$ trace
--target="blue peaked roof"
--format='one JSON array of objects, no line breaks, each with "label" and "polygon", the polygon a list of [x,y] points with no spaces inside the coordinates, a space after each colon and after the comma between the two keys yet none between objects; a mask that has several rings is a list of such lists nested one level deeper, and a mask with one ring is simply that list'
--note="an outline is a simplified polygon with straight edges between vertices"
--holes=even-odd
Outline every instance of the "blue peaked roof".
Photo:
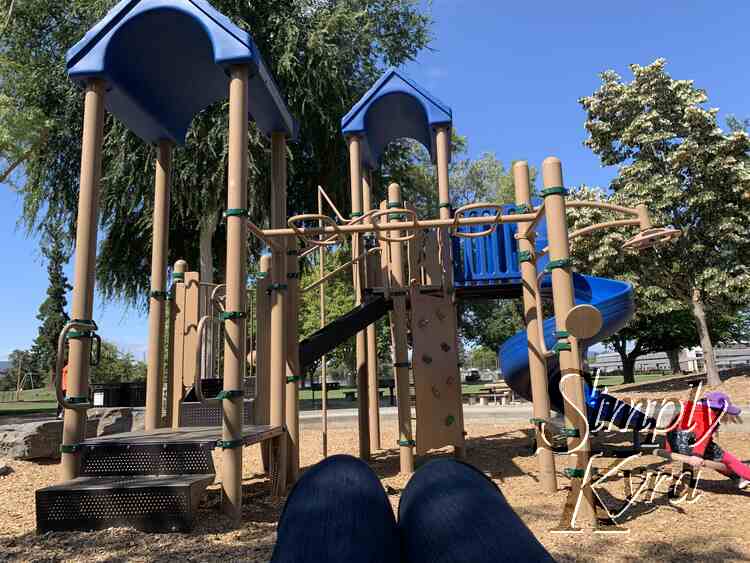
[{"label": "blue peaked roof", "polygon": [[106,107],[147,143],[168,139],[180,144],[184,143],[186,133],[195,115],[210,104],[228,98],[229,82],[227,68],[234,64],[248,64],[250,68],[249,105],[250,116],[264,133],[283,132],[292,138],[296,138],[297,126],[285,103],[251,36],[233,23],[204,0],[122,0],[67,53],[68,76],[80,83],[91,77],[107,80]]},{"label": "blue peaked roof", "polygon": [[452,124],[452,112],[450,108],[423,88],[394,68],[390,68],[346,115],[342,120],[342,132],[346,135],[361,135],[363,139],[363,163],[372,169],[377,168],[386,146],[392,141],[401,138],[410,138],[420,142],[427,148],[434,163],[436,156],[434,126]]}]

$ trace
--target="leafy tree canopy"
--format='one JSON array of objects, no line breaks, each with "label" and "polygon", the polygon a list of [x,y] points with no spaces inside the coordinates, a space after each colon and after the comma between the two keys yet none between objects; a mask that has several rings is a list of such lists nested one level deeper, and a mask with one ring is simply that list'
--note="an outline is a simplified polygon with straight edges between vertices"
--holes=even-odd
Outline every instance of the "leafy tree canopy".
[{"label": "leafy tree canopy", "polygon": [[[690,81],[673,79],[666,71],[666,61],[660,59],[647,66],[632,65],[633,81],[625,82],[613,70],[601,73],[602,85],[590,96],[581,98],[580,102],[587,114],[586,126],[589,136],[585,143],[608,166],[618,166],[618,174],[610,186],[614,201],[632,205],[642,202],[647,203],[656,225],[672,225],[683,232],[676,242],[645,252],[628,271],[633,271],[655,291],[648,301],[659,309],[678,309],[678,303],[692,311],[705,355],[710,383],[718,382],[706,310],[735,310],[748,304],[750,233],[750,200],[745,196],[750,191],[749,136],[741,131],[726,133],[718,126],[715,109],[706,107],[708,96]],[[605,237],[606,244],[591,249],[593,261],[606,260],[612,242],[624,242],[625,234],[612,232]]]},{"label": "leafy tree canopy", "polygon": [[[372,84],[385,66],[398,65],[412,59],[429,42],[429,17],[420,11],[416,0],[375,0],[364,4],[355,0],[262,0],[251,2],[212,0],[214,6],[253,35],[301,127],[299,142],[290,145],[289,210],[313,209],[316,185],[323,185],[340,203],[349,200],[346,145],[340,133],[340,118]],[[11,16],[0,40],[0,158],[8,165],[24,155],[23,174],[17,178],[24,198],[24,223],[31,230],[62,215],[72,241],[77,205],[83,103],[81,93],[66,76],[64,53],[115,4],[115,0],[27,0],[19,2],[0,0],[0,9]],[[110,115],[105,126],[100,226],[102,235],[97,272],[98,286],[104,296],[144,305],[148,288],[155,149],[142,143]],[[185,146],[175,151],[169,262],[184,258],[192,265],[198,264],[198,234],[202,221],[219,214],[226,201],[227,103],[219,103],[201,112],[194,121]],[[253,219],[263,226],[269,207],[268,144],[251,125],[249,197]],[[219,224],[214,239],[217,272],[223,271],[224,228]]]}]

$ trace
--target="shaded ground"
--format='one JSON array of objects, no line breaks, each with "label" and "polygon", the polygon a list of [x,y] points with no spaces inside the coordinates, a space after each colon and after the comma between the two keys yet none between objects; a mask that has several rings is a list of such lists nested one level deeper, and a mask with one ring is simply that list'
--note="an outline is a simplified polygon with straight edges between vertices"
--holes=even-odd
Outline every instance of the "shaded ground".
[{"label": "shaded ground", "polygon": [[[567,480],[560,475],[560,491],[551,495],[540,493],[535,458],[529,455],[526,424],[488,424],[469,421],[467,425],[469,444],[469,460],[493,478],[520,516],[559,561],[635,562],[641,560],[676,561],[750,561],[750,524],[747,519],[750,494],[737,491],[732,482],[718,474],[706,473],[701,480],[701,494],[693,503],[676,506],[669,502],[661,485],[654,494],[652,502],[644,502],[651,495],[650,486],[623,523],[631,532],[627,535],[558,535],[550,532],[558,523],[567,492],[564,488]],[[229,530],[226,522],[216,509],[219,503],[218,487],[214,486],[202,508],[196,530],[190,534],[148,535],[128,529],[113,529],[100,532],[34,535],[34,490],[57,480],[59,469],[57,463],[44,465],[11,461],[14,474],[0,478],[0,494],[4,508],[0,513],[0,561],[210,561],[217,560],[268,561],[273,549],[275,526],[284,502],[270,497],[268,481],[260,475],[259,452],[256,446],[245,450],[245,509],[241,530]],[[388,491],[394,508],[407,479],[398,474],[398,450],[391,449],[377,453],[372,464]],[[358,446],[354,429],[336,426],[329,431],[329,453],[355,453]],[[309,428],[302,431],[302,464],[307,467],[322,458],[320,430]],[[750,458],[750,434],[727,434],[719,439],[723,445],[745,459]],[[610,508],[615,508],[623,496],[623,482],[621,478],[607,485],[603,494]],[[383,445],[395,444],[397,439],[395,421],[383,420]],[[649,468],[653,471],[669,467],[658,458],[649,457],[630,464]],[[565,460],[559,460],[558,475],[566,465]]]}]

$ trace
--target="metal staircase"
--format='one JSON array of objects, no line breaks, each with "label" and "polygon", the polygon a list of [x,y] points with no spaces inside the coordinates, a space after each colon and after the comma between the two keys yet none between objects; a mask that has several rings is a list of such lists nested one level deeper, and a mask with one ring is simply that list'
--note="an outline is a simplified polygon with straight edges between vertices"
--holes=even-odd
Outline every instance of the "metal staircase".
[{"label": "metal staircase", "polygon": [[207,486],[214,482],[215,471],[211,452],[215,444],[201,440],[189,442],[145,443],[109,441],[98,443],[94,440],[80,446],[81,476],[71,481],[41,489],[36,492],[37,533],[56,531],[93,530],[119,526],[130,526],[146,532],[186,532],[192,528],[201,497]]}]

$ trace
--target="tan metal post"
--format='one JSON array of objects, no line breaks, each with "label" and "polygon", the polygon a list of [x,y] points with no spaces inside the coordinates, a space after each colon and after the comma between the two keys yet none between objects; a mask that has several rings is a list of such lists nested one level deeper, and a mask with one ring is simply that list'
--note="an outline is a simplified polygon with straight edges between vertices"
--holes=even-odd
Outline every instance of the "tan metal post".
[{"label": "tan metal post", "polygon": [[[321,389],[322,397],[321,404],[322,410],[321,414],[322,420],[322,444],[323,458],[327,458],[327,442],[328,428],[327,405],[327,357],[324,355],[321,359]],[[326,283],[321,283],[319,287],[320,311],[320,328],[325,327],[326,321],[325,305],[326,301],[325,296]],[[319,275],[321,280],[325,275],[325,246],[319,246]],[[321,191],[318,189],[318,212],[322,217],[323,211],[323,199]],[[324,225],[322,218],[319,223],[321,229]]]},{"label": "tan metal post", "polygon": [[166,287],[166,274],[168,246],[172,157],[172,142],[167,140],[160,140],[158,147],[158,157],[156,162],[155,191],[152,227],[152,243],[151,288],[149,310],[149,336],[146,393],[145,430],[153,430],[162,426],[162,409],[164,330],[165,303],[167,298]]},{"label": "tan metal post", "polygon": [[246,220],[248,168],[248,94],[249,68],[243,64],[231,67],[229,108],[228,197],[228,210],[235,210],[227,213],[226,304],[224,332],[225,336],[224,363],[224,393],[230,395],[223,399],[223,433],[222,474],[223,510],[237,524],[241,521],[242,503],[242,433],[244,402],[241,392],[246,368],[246,293],[247,227]]},{"label": "tan metal post", "polygon": [[[271,357],[270,422],[272,426],[285,428],[286,422],[285,412],[286,370],[287,355],[286,346],[287,301],[285,288],[287,288],[286,239],[278,239],[279,246],[272,251],[271,318]],[[272,161],[271,194],[271,227],[281,227],[286,225],[286,161],[277,155]],[[272,463],[272,471],[276,478],[274,484],[276,495],[282,495],[286,489],[288,466],[288,437],[285,431],[276,441]],[[285,139],[283,133],[272,133],[272,154],[285,148]]]},{"label": "tan metal post", "polygon": [[[439,213],[440,219],[451,219],[449,179],[449,169],[452,129],[450,124],[436,128],[436,163],[438,175]],[[444,290],[447,294],[452,295],[453,287],[453,273],[451,237],[447,228],[439,228],[438,234],[441,262],[444,278],[443,282]],[[461,428],[464,428],[462,394],[459,392],[458,399],[459,403],[458,408]],[[466,455],[465,446],[455,446],[455,456],[460,459],[465,459]],[[454,301],[452,314],[458,316]],[[458,344],[458,335],[456,334],[454,340]]]},{"label": "tan metal post", "polygon": [[[536,301],[536,295],[533,289],[536,285],[537,271],[534,255],[534,241],[526,236],[528,231],[526,224],[518,224],[518,244],[523,287],[524,318],[526,323],[530,375],[532,387],[533,415],[536,431],[537,454],[542,491],[548,493],[557,492],[557,480],[555,470],[554,453],[542,434],[541,421],[548,421],[550,417],[550,404],[546,362],[539,339],[539,330],[536,310],[543,305]],[[513,172],[516,203],[520,206],[531,206],[529,172],[528,163],[521,161],[513,164]]]},{"label": "tan metal post", "polygon": [[438,175],[439,209],[439,215],[441,219],[450,219],[450,208],[449,179],[449,160],[451,136],[451,126],[441,126],[436,129],[436,147],[437,151],[436,162]]},{"label": "tan metal post", "polygon": [[[403,242],[390,242],[390,271],[392,283],[392,297],[394,305],[391,324],[393,347],[394,374],[395,374],[397,391],[400,457],[400,467],[401,473],[410,474],[414,472],[414,444],[411,420],[411,408],[408,361],[406,294],[407,290],[404,277]],[[403,206],[400,186],[396,184],[391,184],[388,189],[388,200],[390,204]],[[403,231],[395,231],[391,236],[398,238],[403,236]]]},{"label": "tan metal post", "polygon": [[168,376],[171,383],[171,413],[170,424],[173,429],[180,428],[180,406],[184,395],[183,374],[185,359],[185,297],[186,293],[184,281],[188,266],[186,260],[179,260],[174,264],[173,276],[175,284],[174,291],[174,298],[171,304],[172,312],[172,342],[171,353],[172,357],[171,366]]},{"label": "tan metal post", "polygon": [[[371,451],[381,450],[380,431],[379,404],[378,359],[376,328],[376,323],[367,326],[366,333],[368,388],[370,447]],[[363,175],[363,209],[365,213],[370,212],[373,208],[371,171],[367,169]],[[366,281],[370,286],[374,286],[374,279],[376,271],[377,256],[368,256],[365,260],[367,271]]]},{"label": "tan metal post", "polygon": [[[584,386],[577,343],[572,335],[568,335],[566,328],[566,319],[569,312],[574,306],[573,280],[569,265],[570,255],[562,170],[560,160],[554,157],[548,157],[543,163],[542,169],[549,244],[549,262],[548,267],[551,271],[555,319],[558,338],[557,348],[562,376],[561,390],[566,400],[564,405],[566,425],[568,429],[576,429],[578,436],[573,436],[568,439],[568,448],[575,451],[575,464],[569,471],[572,481],[573,497],[577,497],[583,483],[581,472],[586,470],[590,455],[590,441],[586,419],[579,413],[585,413]],[[573,518],[580,516],[580,521],[596,527],[596,515],[593,503],[593,492],[590,487],[583,487],[583,505],[579,514],[572,513]]]},{"label": "tan metal post", "polygon": [[[86,84],[81,160],[80,187],[76,233],[75,271],[71,315],[75,319],[92,320],[97,238],[99,186],[101,175],[101,161],[104,115],[105,82],[95,79]],[[66,396],[83,399],[88,397],[91,338],[69,339],[69,351]],[[79,458],[75,445],[84,440],[86,412],[77,410],[65,410],[62,442],[64,447],[62,454],[62,478],[68,480],[77,477],[79,472]]]},{"label": "tan metal post", "polygon": [[[356,366],[359,438],[359,451],[361,459],[370,459],[370,449],[368,395],[367,343],[366,331],[361,331],[356,334]],[[357,136],[348,137],[350,164],[352,218],[360,217],[363,213],[362,198],[362,175],[361,138]],[[353,264],[353,281],[355,297],[355,305],[360,306],[364,297],[362,293],[363,267],[362,260]],[[352,258],[359,256],[361,247],[361,235],[355,232],[352,236]]]},{"label": "tan metal post", "polygon": [[[260,257],[259,266],[260,273],[256,285],[256,315],[258,330],[254,353],[256,372],[256,397],[253,420],[256,425],[268,425],[270,421],[270,390],[271,386],[270,365],[270,352],[271,348],[269,332],[267,328],[270,324],[270,302],[271,298],[268,293],[271,281],[269,278],[271,269],[271,255],[264,254]],[[270,446],[268,441],[261,443],[261,455],[264,471],[268,472],[270,467]]]},{"label": "tan metal post", "polygon": [[[300,461],[299,456],[300,441],[299,418],[299,382],[301,378],[301,367],[299,361],[299,262],[298,253],[294,239],[290,239],[287,248],[287,289],[286,293],[287,305],[286,309],[287,317],[286,335],[287,335],[286,355],[288,366],[285,394],[285,416],[286,426],[289,438],[288,471],[288,484],[294,484],[298,478]],[[272,139],[272,166],[275,171],[275,189],[283,192],[286,200],[287,183],[286,137],[282,134],[273,134]]]}]

